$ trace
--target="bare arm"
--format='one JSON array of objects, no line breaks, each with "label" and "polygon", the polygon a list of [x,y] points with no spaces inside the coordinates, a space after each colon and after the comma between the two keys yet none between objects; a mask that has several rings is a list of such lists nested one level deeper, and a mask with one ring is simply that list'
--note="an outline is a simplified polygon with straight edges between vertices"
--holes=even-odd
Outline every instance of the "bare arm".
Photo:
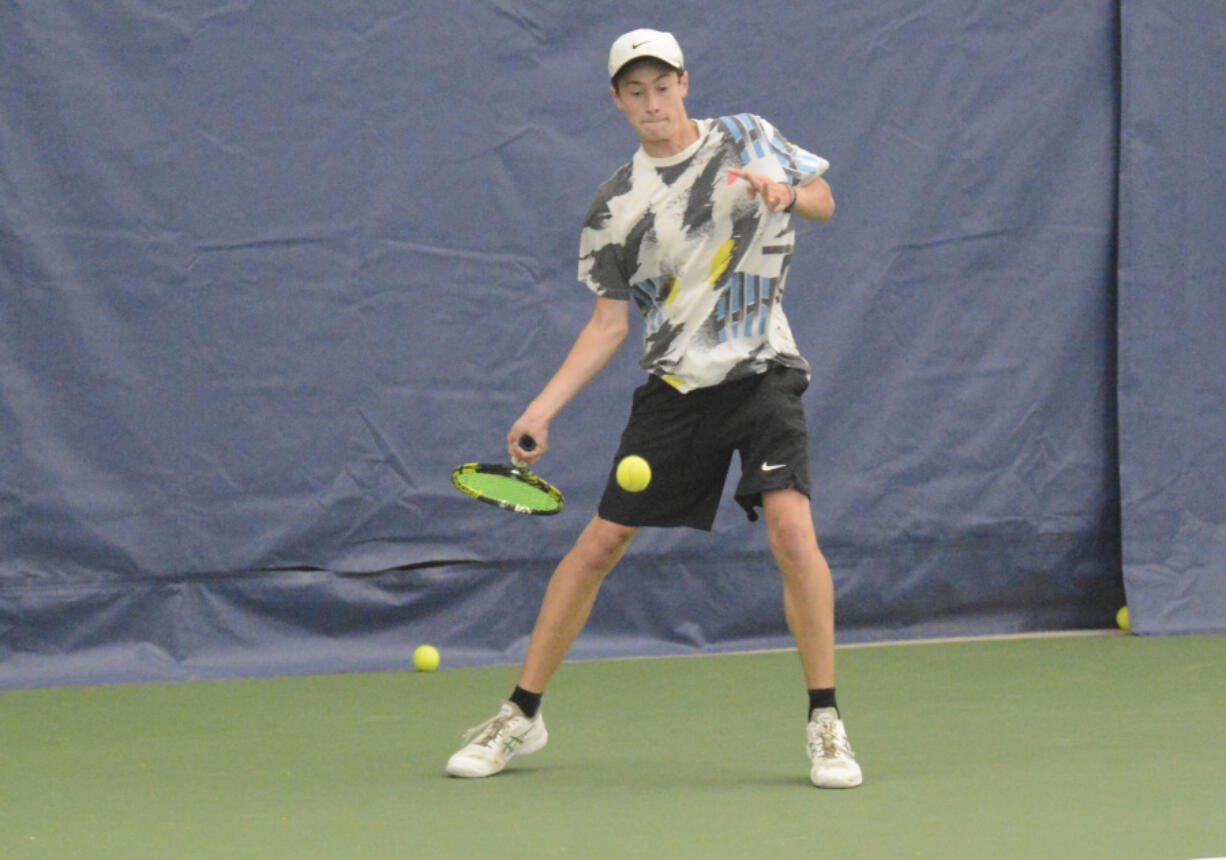
[{"label": "bare arm", "polygon": [[835,203],[830,185],[821,177],[817,177],[804,185],[796,187],[797,201],[793,211],[808,220],[824,222],[828,220],[833,216],[835,209]]},{"label": "bare arm", "polygon": [[794,193],[796,202],[792,211],[808,220],[827,221],[834,215],[835,204],[829,184],[819,176],[798,187],[781,182],[777,182],[764,176],[733,168],[728,173],[743,179],[749,184],[748,194],[752,197],[761,194],[768,211],[776,212],[785,209],[792,203]]},{"label": "bare arm", "polygon": [[[548,427],[555,416],[579,391],[605,367],[620,347],[629,330],[628,302],[597,297],[593,313],[558,370],[509,430],[507,438],[509,456],[531,464],[537,462],[548,448]],[[526,433],[538,443],[532,452],[523,451],[518,444],[519,438]]]}]

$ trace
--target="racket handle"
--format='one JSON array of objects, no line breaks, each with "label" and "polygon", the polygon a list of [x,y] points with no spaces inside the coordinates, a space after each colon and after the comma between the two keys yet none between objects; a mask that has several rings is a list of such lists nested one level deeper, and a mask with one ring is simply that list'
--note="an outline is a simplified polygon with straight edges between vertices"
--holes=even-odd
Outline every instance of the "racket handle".
[{"label": "racket handle", "polygon": [[[537,444],[535,439],[531,436],[527,434],[523,434],[517,441],[518,446],[524,451],[529,452],[535,449]],[[528,466],[527,462],[517,458],[512,458],[512,463],[516,468],[526,470]]]}]

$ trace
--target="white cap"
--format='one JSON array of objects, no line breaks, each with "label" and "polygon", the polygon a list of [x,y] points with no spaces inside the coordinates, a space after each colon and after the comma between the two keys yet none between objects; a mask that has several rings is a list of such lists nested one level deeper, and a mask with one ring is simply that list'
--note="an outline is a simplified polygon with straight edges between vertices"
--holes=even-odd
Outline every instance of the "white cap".
[{"label": "white cap", "polygon": [[619,37],[611,47],[608,64],[608,71],[610,79],[614,78],[622,67],[634,60],[644,57],[655,58],[680,71],[684,70],[684,61],[680,46],[673,34],[649,29],[636,29]]}]

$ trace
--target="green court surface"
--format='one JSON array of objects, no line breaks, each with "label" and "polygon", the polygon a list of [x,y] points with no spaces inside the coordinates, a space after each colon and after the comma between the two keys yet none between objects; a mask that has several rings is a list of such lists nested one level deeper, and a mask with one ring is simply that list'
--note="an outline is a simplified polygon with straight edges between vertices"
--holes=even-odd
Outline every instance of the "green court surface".
[{"label": "green court surface", "polygon": [[1151,638],[1102,635],[839,649],[839,700],[867,780],[859,790],[831,791],[810,787],[803,749],[804,691],[795,654],[781,653],[564,664],[544,701],[551,743],[490,780],[448,779],[442,767],[466,728],[490,716],[516,680],[514,667],[450,670],[430,674],[396,673],[0,692],[0,856],[7,858],[678,858],[1085,858],[1185,860],[1226,855],[1226,637]]}]

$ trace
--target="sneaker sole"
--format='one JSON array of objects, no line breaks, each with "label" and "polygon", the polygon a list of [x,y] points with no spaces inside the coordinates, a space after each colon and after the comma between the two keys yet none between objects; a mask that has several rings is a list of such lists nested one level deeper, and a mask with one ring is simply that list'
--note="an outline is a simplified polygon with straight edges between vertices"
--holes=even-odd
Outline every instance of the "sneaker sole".
[{"label": "sneaker sole", "polygon": [[488,763],[475,760],[464,759],[454,760],[448,762],[446,769],[448,775],[461,778],[481,778],[491,776],[499,772],[502,768],[495,770],[488,770]]},{"label": "sneaker sole", "polygon": [[849,779],[837,780],[828,780],[824,782],[820,782],[810,774],[811,781],[815,787],[827,789],[846,789],[858,787],[863,783],[863,777],[860,773]]}]

